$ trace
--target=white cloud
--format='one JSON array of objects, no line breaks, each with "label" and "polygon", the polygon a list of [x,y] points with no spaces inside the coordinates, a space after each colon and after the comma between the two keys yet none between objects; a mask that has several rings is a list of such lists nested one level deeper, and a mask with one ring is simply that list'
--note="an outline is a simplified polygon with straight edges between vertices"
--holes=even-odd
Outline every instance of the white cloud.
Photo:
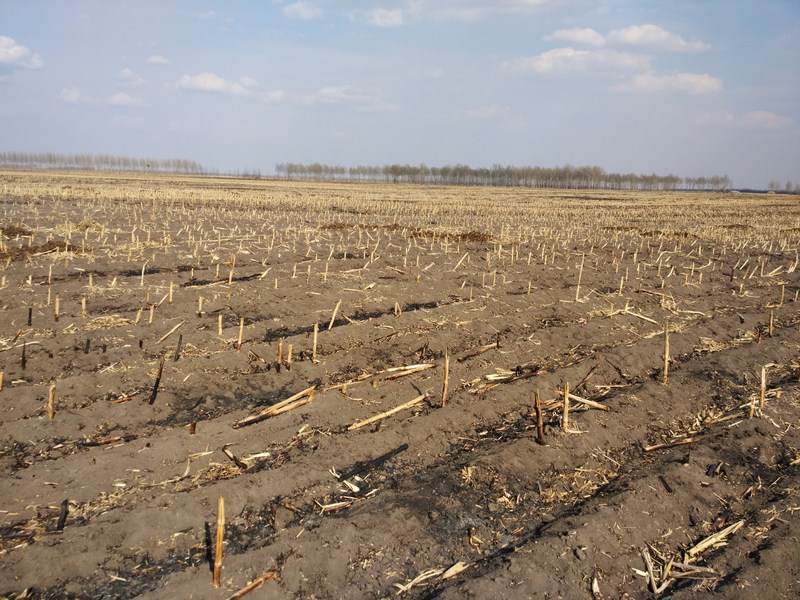
[{"label": "white cloud", "polygon": [[652,24],[644,24],[642,25],[634,25],[624,28],[611,31],[608,36],[608,41],[623,44],[631,45],[665,51],[682,52],[696,52],[710,49],[710,45],[698,40],[688,40],[659,26]]},{"label": "white cloud", "polygon": [[669,75],[658,75],[651,73],[642,73],[634,76],[625,87],[636,91],[655,92],[681,92],[699,95],[719,92],[722,88],[722,81],[707,74],[699,74],[683,72]]},{"label": "white cloud", "polygon": [[132,107],[132,108],[145,106],[143,99],[139,97],[130,95],[124,92],[120,92],[110,96],[105,99],[105,103],[109,105],[123,107]]},{"label": "white cloud", "polygon": [[738,115],[730,111],[724,110],[714,112],[704,113],[698,116],[694,121],[695,124],[703,126],[720,126],[751,129],[778,129],[786,127],[793,123],[793,119],[787,116],[761,110],[752,111]]},{"label": "white cloud", "polygon": [[39,54],[35,54],[28,48],[16,42],[13,38],[6,36],[0,36],[0,64],[2,64],[33,69],[38,69],[43,67],[44,63]]},{"label": "white cloud", "polygon": [[139,76],[130,69],[126,68],[118,72],[117,79],[122,82],[126,85],[134,87],[139,87],[145,83],[144,79]]},{"label": "white cloud", "polygon": [[312,20],[322,17],[324,14],[323,10],[317,6],[309,2],[302,0],[300,0],[283,7],[282,12],[286,17],[304,20]]},{"label": "white cloud", "polygon": [[216,17],[216,12],[212,10],[209,10],[202,13],[199,13],[195,14],[196,18],[204,20],[211,19],[215,17]]},{"label": "white cloud", "polygon": [[161,65],[165,65],[170,63],[169,59],[168,59],[161,55],[152,55],[145,60],[149,64]]},{"label": "white cloud", "polygon": [[78,87],[73,86],[71,87],[64,88],[57,94],[57,98],[62,102],[68,104],[76,104],[89,101],[89,97],[84,94]]},{"label": "white cloud", "polygon": [[633,46],[649,50],[677,52],[696,52],[708,50],[711,46],[699,40],[688,40],[655,24],[641,24],[613,30],[606,36],[591,28],[574,28],[557,30],[545,36],[545,40],[563,41],[583,45],[600,47],[610,43]]},{"label": "white cloud", "polygon": [[539,74],[559,74],[601,69],[606,70],[640,70],[648,67],[650,59],[646,56],[609,50],[580,50],[570,47],[565,47],[546,51],[532,57],[520,57],[508,62],[504,66],[513,72],[531,72]]},{"label": "white cloud", "polygon": [[573,28],[558,30],[544,37],[544,39],[549,40],[564,41],[579,44],[599,47],[604,45],[606,41],[604,36],[595,30],[590,28]]},{"label": "white cloud", "polygon": [[363,11],[353,11],[348,14],[351,20],[373,26],[382,27],[395,27],[404,25],[406,21],[402,10],[398,9],[388,9],[379,8]]},{"label": "white cloud", "polygon": [[[543,39],[565,41],[578,45],[595,47],[590,49],[578,49],[571,46],[552,49],[531,57],[521,57],[503,64],[507,69],[517,72],[527,72],[543,75],[551,75],[597,71],[609,71],[628,72],[633,75],[615,88],[619,90],[654,92],[679,92],[693,94],[705,94],[719,92],[722,88],[722,80],[710,75],[685,72],[664,75],[653,72],[651,65],[653,51],[696,52],[708,49],[709,45],[697,40],[690,41],[657,25],[643,24],[613,30],[606,36],[591,28],[576,28],[556,30]],[[634,47],[637,51],[625,52],[601,47],[609,44]]]},{"label": "white cloud", "polygon": [[247,78],[242,78],[238,81],[234,81],[226,80],[214,73],[207,72],[194,75],[185,74],[176,82],[176,87],[180,89],[187,90],[228,93],[236,95],[244,95],[250,92],[249,88],[256,84],[254,80]]}]

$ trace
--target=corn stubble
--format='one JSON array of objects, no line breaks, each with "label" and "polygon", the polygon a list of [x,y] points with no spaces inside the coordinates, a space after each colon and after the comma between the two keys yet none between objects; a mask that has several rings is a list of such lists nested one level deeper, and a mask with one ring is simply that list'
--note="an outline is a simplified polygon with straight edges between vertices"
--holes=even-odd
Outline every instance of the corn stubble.
[{"label": "corn stubble", "polygon": [[[621,454],[656,456],[702,443],[705,434],[750,418],[774,418],[786,386],[800,366],[772,356],[777,346],[798,336],[798,235],[777,211],[763,210],[749,197],[651,192],[447,188],[151,177],[66,174],[51,176],[9,174],[7,190],[27,204],[29,214],[7,212],[0,251],[1,291],[24,298],[0,334],[0,392],[36,388],[37,414],[52,429],[70,426],[67,417],[85,401],[64,384],[59,352],[86,340],[81,356],[98,357],[81,375],[103,390],[123,429],[135,406],[149,423],[170,423],[176,403],[217,381],[252,385],[246,411],[209,413],[210,424],[194,429],[203,414],[187,411],[192,442],[226,430],[241,447],[226,464],[199,465],[200,455],[180,456],[184,476],[165,475],[163,488],[193,493],[210,482],[234,485],[271,465],[290,465],[312,447],[329,461],[346,466],[374,457],[383,438],[430,430],[449,439],[467,463],[474,448],[514,442],[513,434],[537,441],[534,450],[569,456],[613,419],[627,424],[631,438],[599,451],[608,470],[577,467],[566,485],[560,480],[536,494],[508,493],[499,482],[489,496],[464,503],[472,508],[499,505],[512,533],[534,531],[519,517],[574,506],[623,472]],[[758,347],[733,403],[692,414],[682,398],[693,384],[686,363],[715,353]],[[378,485],[374,476],[339,483],[324,497],[306,497],[300,488],[280,508],[296,515],[337,513],[401,490]],[[402,590],[439,585],[469,569],[475,557],[498,550],[503,534],[469,531],[465,542],[448,540],[448,553],[465,558],[449,568],[416,559]],[[641,553],[650,590],[663,587],[673,566],[649,549]],[[220,587],[225,538],[225,505],[219,495],[212,581]],[[435,458],[408,442],[417,462],[380,464],[389,479],[432,465]],[[250,583],[236,580],[237,598],[280,576],[278,562],[258,566]],[[652,407],[659,419],[641,418],[642,390],[659,392],[677,404]],[[136,505],[134,486],[103,498],[102,510]],[[450,425],[447,415],[489,414],[487,423]],[[480,471],[468,464],[463,487],[480,492]],[[117,434],[89,440],[112,450],[128,442]],[[746,227],[724,215],[758,212]],[[314,437],[332,442],[342,455],[330,456],[324,443],[305,444]],[[679,573],[710,574],[686,561]],[[62,434],[73,445],[87,441],[77,432]],[[664,480],[661,493],[678,494],[681,488]],[[53,353],[51,342],[70,339]],[[706,325],[726,319],[727,329]],[[316,491],[331,482],[313,481]]]}]

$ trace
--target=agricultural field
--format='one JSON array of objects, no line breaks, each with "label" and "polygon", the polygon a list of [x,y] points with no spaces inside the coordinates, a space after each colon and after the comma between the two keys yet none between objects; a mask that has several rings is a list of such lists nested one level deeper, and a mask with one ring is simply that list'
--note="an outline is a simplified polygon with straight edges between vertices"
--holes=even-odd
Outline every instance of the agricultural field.
[{"label": "agricultural field", "polygon": [[792,197],[714,193],[646,193],[293,182],[133,175],[0,172],[0,474],[0,594],[7,598],[652,598],[656,597],[793,598],[800,596],[800,256],[800,204]]}]

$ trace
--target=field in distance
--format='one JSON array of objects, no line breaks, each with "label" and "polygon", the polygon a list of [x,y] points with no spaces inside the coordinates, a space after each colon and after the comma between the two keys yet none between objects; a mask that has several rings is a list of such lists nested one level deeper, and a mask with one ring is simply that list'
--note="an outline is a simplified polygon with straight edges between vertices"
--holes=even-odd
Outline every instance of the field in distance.
[{"label": "field in distance", "polygon": [[388,185],[90,173],[0,171],[0,596],[10,598],[291,598],[647,598],[669,593],[672,598],[796,597],[800,592],[800,396],[800,204],[791,196]]}]

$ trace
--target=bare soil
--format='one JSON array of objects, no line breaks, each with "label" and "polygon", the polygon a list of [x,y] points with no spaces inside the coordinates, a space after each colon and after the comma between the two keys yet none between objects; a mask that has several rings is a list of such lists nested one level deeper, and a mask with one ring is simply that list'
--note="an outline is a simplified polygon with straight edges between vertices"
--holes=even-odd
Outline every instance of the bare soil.
[{"label": "bare soil", "polygon": [[[263,576],[262,585],[247,598],[698,598],[795,598],[800,596],[800,315],[798,267],[800,207],[794,198],[719,194],[547,191],[364,185],[63,173],[2,172],[0,176],[0,372],[0,595],[5,598],[227,598]],[[225,516],[221,586],[213,585],[219,497],[224,498]],[[541,399],[544,444],[537,443],[536,391]],[[665,384],[665,328],[669,333],[668,377]],[[566,429],[564,392],[571,391]],[[277,404],[304,391],[295,404]],[[359,426],[406,403],[410,406]],[[252,425],[241,420],[264,412]]]}]

